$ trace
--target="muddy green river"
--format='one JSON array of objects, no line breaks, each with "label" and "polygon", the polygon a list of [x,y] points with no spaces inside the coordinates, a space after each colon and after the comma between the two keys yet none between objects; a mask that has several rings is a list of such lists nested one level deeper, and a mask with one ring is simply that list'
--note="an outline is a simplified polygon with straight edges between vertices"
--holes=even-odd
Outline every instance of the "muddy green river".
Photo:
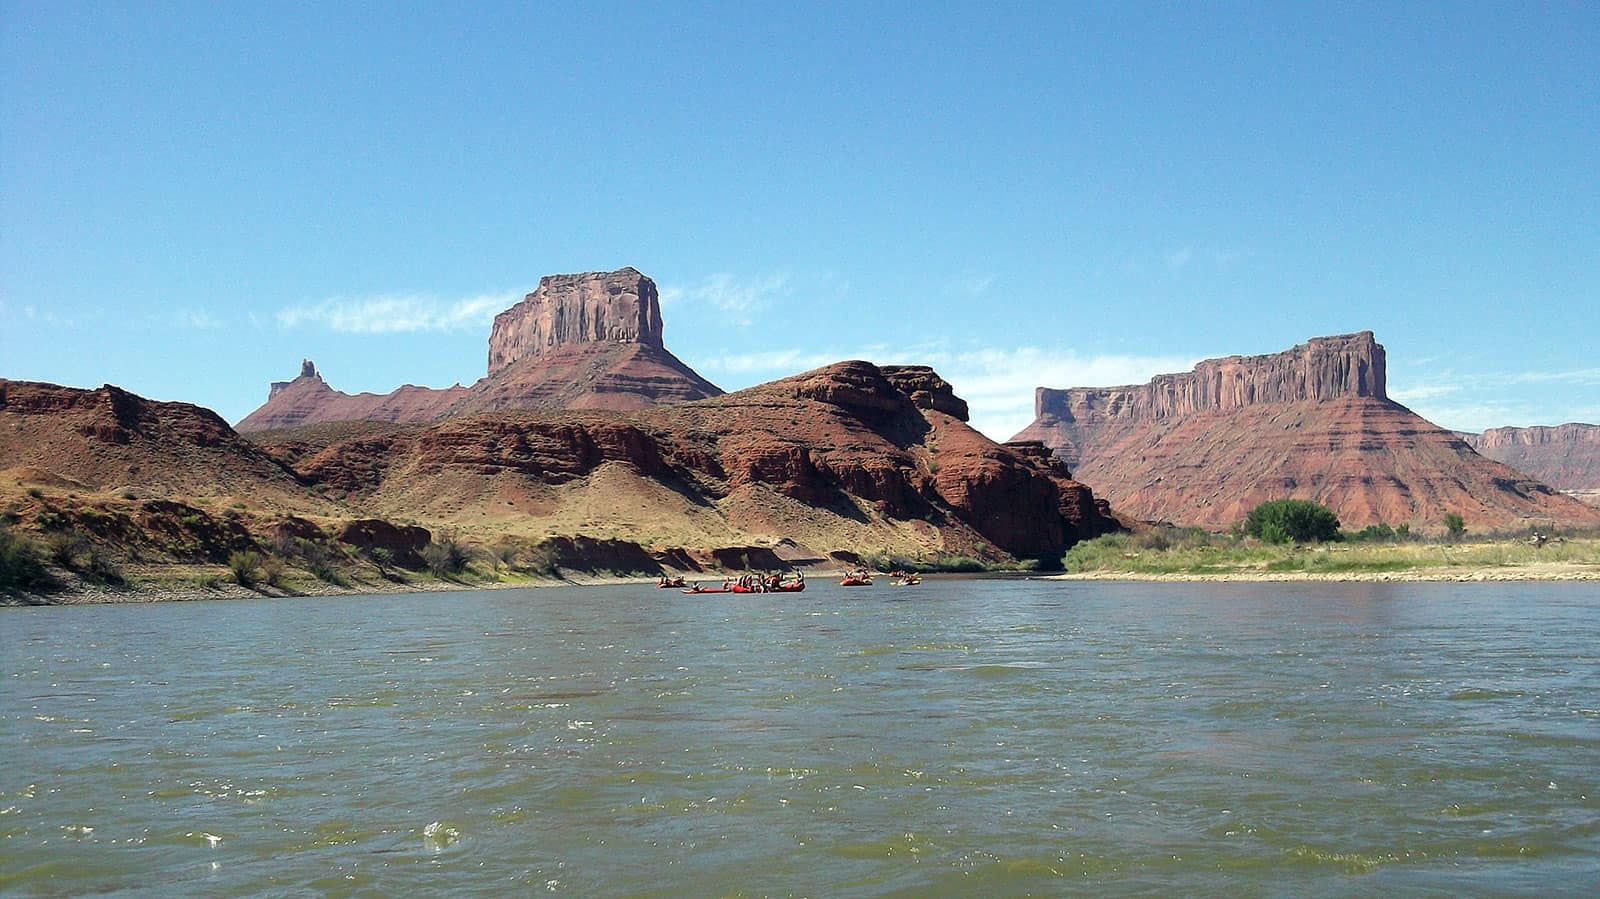
[{"label": "muddy green river", "polygon": [[527,894],[699,896],[1326,895],[1583,895],[1600,886],[1600,589],[1592,584],[1141,585],[934,578],[915,588],[841,588],[818,580],[798,596],[688,596],[643,585],[418,595],[0,609],[0,892],[20,894]]}]

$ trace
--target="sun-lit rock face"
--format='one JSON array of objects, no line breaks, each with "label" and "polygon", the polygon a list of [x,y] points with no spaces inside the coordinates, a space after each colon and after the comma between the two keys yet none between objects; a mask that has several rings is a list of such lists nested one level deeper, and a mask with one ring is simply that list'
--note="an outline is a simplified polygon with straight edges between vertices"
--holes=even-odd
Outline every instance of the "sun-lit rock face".
[{"label": "sun-lit rock face", "polygon": [[1592,522],[1594,512],[1527,476],[1476,454],[1459,436],[1433,425],[1386,397],[1384,349],[1369,332],[1312,339],[1283,353],[1205,360],[1188,373],[1161,375],[1140,386],[1036,390],[1036,421],[1013,439],[1042,441],[1073,468],[1074,475],[1126,516],[1226,529],[1262,501],[1287,497],[1310,499],[1330,507],[1348,528],[1381,522],[1435,528],[1446,512],[1457,512],[1481,529],[1513,528],[1540,521]]},{"label": "sun-lit rock face", "polygon": [[610,273],[596,272],[543,276],[537,289],[514,306],[496,315],[489,342],[488,373],[492,375],[523,358],[538,356],[572,344],[601,343],[637,343],[662,349],[662,320],[656,283],[630,266]]}]

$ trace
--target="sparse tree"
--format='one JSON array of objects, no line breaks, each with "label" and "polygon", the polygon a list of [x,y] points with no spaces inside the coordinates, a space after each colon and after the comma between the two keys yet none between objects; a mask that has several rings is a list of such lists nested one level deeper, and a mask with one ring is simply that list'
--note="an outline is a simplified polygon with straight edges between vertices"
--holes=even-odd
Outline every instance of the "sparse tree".
[{"label": "sparse tree", "polygon": [[1453,541],[1460,541],[1466,533],[1467,528],[1463,517],[1459,513],[1451,512],[1445,514],[1443,521],[1446,529],[1448,538]]}]

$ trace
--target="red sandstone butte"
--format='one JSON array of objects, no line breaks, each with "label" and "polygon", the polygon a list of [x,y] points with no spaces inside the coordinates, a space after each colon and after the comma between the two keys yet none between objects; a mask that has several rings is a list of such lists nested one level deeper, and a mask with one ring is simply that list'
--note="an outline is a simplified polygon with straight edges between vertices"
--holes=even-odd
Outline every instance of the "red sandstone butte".
[{"label": "red sandstone butte", "polygon": [[638,409],[719,395],[723,393],[664,348],[658,292],[654,281],[630,267],[607,273],[596,272],[547,276],[520,302],[496,316],[489,339],[487,376],[471,386],[436,389],[408,385],[388,394],[344,394],[325,384],[308,360],[294,381],[273,383],[267,402],[238,423],[238,431],[250,432],[337,421],[367,420],[408,423],[502,409]]},{"label": "red sandstone butte", "polygon": [[1124,516],[1214,528],[1227,528],[1260,502],[1287,497],[1309,499],[1332,508],[1345,527],[1407,523],[1418,529],[1437,528],[1446,512],[1460,513],[1472,529],[1491,530],[1555,523],[1589,526],[1600,524],[1598,512],[1519,472],[1479,455],[1457,435],[1430,423],[1386,396],[1385,352],[1369,332],[1312,339],[1283,353],[1205,360],[1188,373],[1160,375],[1145,384],[1105,388],[1037,389],[1035,422],[1015,438],[1042,441]]}]

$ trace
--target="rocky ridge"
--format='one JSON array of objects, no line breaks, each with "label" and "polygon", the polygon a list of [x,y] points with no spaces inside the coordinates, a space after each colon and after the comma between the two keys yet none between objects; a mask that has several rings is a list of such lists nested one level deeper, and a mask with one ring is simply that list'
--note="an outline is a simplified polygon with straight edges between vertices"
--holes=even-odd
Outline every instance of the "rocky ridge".
[{"label": "rocky ridge", "polygon": [[328,544],[414,566],[433,535],[455,533],[477,544],[543,545],[559,564],[633,570],[650,566],[683,570],[853,560],[868,552],[932,560],[960,556],[1001,563],[1032,558],[1054,563],[1072,543],[1119,527],[1106,506],[1040,444],[997,445],[966,425],[966,405],[931,368],[876,365],[845,362],[740,392],[686,404],[635,410],[519,410],[452,417],[429,423],[332,422],[241,437],[211,412],[190,405],[153,403],[112,387],[94,391],[0,380],[0,494],[9,524],[47,535],[66,527],[130,559],[222,562],[247,547],[325,563]]},{"label": "rocky ridge", "polygon": [[1206,360],[1187,373],[1162,375],[1141,386],[1036,390],[1036,421],[1016,437],[1044,442],[1124,515],[1216,528],[1228,527],[1260,502],[1289,495],[1329,505],[1347,527],[1407,523],[1418,529],[1436,528],[1444,512],[1459,512],[1477,529],[1507,529],[1538,523],[1600,524],[1600,516],[1542,483],[1478,455],[1464,441],[1386,398],[1386,354],[1371,332],[1316,338],[1282,353]]}]

